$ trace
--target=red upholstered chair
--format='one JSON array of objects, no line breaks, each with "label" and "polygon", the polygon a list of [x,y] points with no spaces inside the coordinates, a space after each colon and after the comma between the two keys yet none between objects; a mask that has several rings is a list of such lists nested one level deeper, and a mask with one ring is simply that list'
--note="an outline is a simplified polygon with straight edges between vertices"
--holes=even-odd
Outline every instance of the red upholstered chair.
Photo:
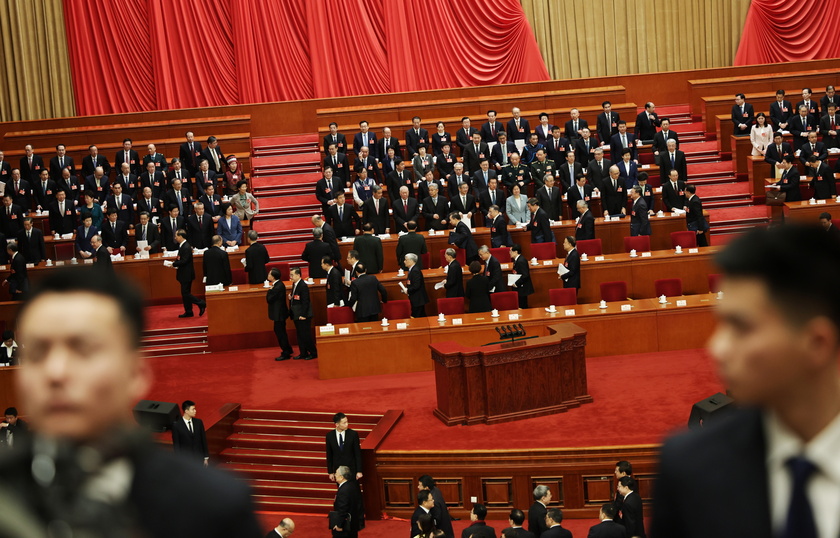
[{"label": "red upholstered chair", "polygon": [[833,226],[838,227],[840,227],[840,219],[832,219],[832,222]]},{"label": "red upholstered chair", "polygon": [[577,304],[577,288],[558,288],[558,289],[549,289],[549,305],[560,306],[573,305]]},{"label": "red upholstered chair", "polygon": [[270,272],[272,268],[277,268],[279,272],[280,270],[281,276],[281,280],[283,280],[282,276],[283,274],[283,270],[281,264],[285,263],[289,263],[287,262],[271,262],[267,264],[266,265],[266,273]]},{"label": "red upholstered chair", "polygon": [[72,259],[75,255],[75,245],[72,241],[68,243],[55,243],[56,260],[62,260],[64,261]]},{"label": "red upholstered chair", "polygon": [[721,274],[707,274],[709,290],[710,293],[717,293],[720,289],[719,281]]},{"label": "red upholstered chair", "polygon": [[[456,253],[456,259],[461,266],[466,265],[466,255],[464,250],[460,248],[450,247],[455,249]],[[441,249],[439,257],[440,263],[439,267],[444,267],[448,264],[445,258],[445,251],[448,249]]]},{"label": "red upholstered chair", "polygon": [[351,307],[333,307],[331,308],[327,308],[327,322],[334,325],[343,324],[350,324],[355,322],[355,318],[354,313]]},{"label": "red upholstered chair", "polygon": [[381,315],[381,318],[393,319],[395,320],[411,318],[411,307],[410,302],[407,298],[403,300],[391,300],[383,304]]},{"label": "red upholstered chair", "polygon": [[676,232],[671,232],[670,237],[671,237],[672,249],[679,245],[683,248],[693,248],[697,247],[696,233],[692,231],[680,231]]},{"label": "red upholstered chair", "polygon": [[500,247],[498,248],[490,248],[489,250],[492,256],[497,259],[501,263],[511,263],[510,251],[508,247]]},{"label": "red upholstered chair", "polygon": [[431,253],[427,252],[425,254],[421,254],[420,258],[422,269],[429,269],[431,263],[430,258],[430,254]]},{"label": "red upholstered chair", "polygon": [[281,276],[281,280],[286,281],[290,281],[290,271],[292,262],[285,261],[287,262],[275,262],[268,265],[268,271],[272,267],[277,267],[280,272]]},{"label": "red upholstered chair", "polygon": [[654,281],[656,297],[664,295],[667,297],[683,296],[682,287],[682,279],[678,278],[672,278],[670,279],[659,279]]},{"label": "red upholstered chair", "polygon": [[548,242],[546,243],[535,243],[531,244],[531,256],[535,257],[539,260],[552,260],[557,257],[556,248],[556,244],[553,242]]},{"label": "red upholstered chair", "polygon": [[624,237],[624,249],[627,254],[632,250],[636,250],[638,252],[648,252],[651,250],[650,243],[650,236],[633,236],[629,237]]},{"label": "red upholstered chair", "polygon": [[576,242],[576,248],[580,254],[587,254],[588,256],[603,255],[602,244],[601,239],[595,239],[591,240],[581,240]]},{"label": "red upholstered chair", "polygon": [[627,290],[627,283],[624,281],[614,281],[610,282],[604,282],[600,284],[601,295],[601,299],[608,302],[619,301],[623,301],[628,299]]},{"label": "red upholstered chair", "polygon": [[240,269],[232,269],[231,273],[232,279],[232,285],[242,285],[247,284],[247,276],[244,268]]},{"label": "red upholstered chair", "polygon": [[464,297],[456,297],[452,298],[441,298],[437,299],[438,314],[442,313],[445,315],[459,315],[465,313],[464,304]]},{"label": "red upholstered chair", "polygon": [[493,308],[500,311],[507,310],[516,310],[519,308],[518,295],[517,291],[507,291],[505,292],[491,293],[491,304]]}]

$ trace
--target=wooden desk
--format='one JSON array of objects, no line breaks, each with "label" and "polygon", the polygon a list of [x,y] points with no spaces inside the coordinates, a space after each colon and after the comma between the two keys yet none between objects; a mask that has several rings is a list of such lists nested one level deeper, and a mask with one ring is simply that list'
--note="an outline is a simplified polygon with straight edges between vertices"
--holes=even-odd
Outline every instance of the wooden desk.
[{"label": "wooden desk", "polygon": [[811,224],[818,224],[820,214],[824,212],[830,213],[833,219],[840,218],[840,203],[836,202],[836,197],[831,199],[824,200],[825,204],[810,204],[808,200],[804,200],[800,202],[785,202],[783,209],[785,219],[795,222]]},{"label": "wooden desk", "polygon": [[[433,369],[428,344],[453,341],[465,346],[479,346],[500,341],[496,326],[521,323],[529,336],[548,336],[547,327],[561,321],[570,321],[587,331],[587,356],[598,356],[696,348],[704,345],[714,326],[713,307],[716,301],[713,293],[670,298],[668,304],[660,304],[655,298],[608,303],[608,308],[601,309],[597,303],[557,308],[556,313],[549,313],[542,307],[500,313],[500,318],[492,318],[490,313],[449,316],[444,323],[434,317],[405,320],[407,329],[397,329],[397,320],[391,320],[390,326],[384,327],[378,322],[334,326],[334,334],[321,334],[321,327],[317,332],[319,378],[323,379],[415,371]],[[637,336],[620,329],[627,327],[644,328]],[[386,348],[379,340],[393,342],[398,338],[397,347]],[[621,311],[621,305],[631,305],[631,311]],[[510,314],[519,314],[519,320],[509,320]],[[685,306],[676,306],[677,300],[686,300]],[[342,327],[350,331],[346,334],[339,334]],[[455,319],[460,319],[462,323],[455,325]],[[574,312],[566,315],[567,310]]]},{"label": "wooden desk", "polygon": [[16,407],[21,408],[22,403],[20,399],[16,388],[15,379],[19,366],[11,366],[7,367],[0,367],[0,399],[4,408],[9,407]]}]

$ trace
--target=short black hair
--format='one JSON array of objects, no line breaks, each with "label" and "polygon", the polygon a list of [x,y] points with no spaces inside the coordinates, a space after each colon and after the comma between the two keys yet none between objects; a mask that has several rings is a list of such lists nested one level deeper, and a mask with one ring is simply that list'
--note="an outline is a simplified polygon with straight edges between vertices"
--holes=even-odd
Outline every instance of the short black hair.
[{"label": "short black hair", "polygon": [[621,460],[616,463],[616,467],[619,472],[623,472],[627,475],[632,475],[633,471],[632,469],[632,465],[629,461]]},{"label": "short black hair", "polygon": [[600,507],[601,512],[609,519],[613,519],[616,514],[616,510],[615,506],[611,503],[605,503]]},{"label": "short black hair", "polygon": [[575,247],[576,245],[576,238],[573,236],[570,235],[565,237],[565,240],[568,241],[571,246]]},{"label": "short black hair", "polygon": [[477,503],[473,505],[472,511],[476,516],[478,520],[484,520],[487,514],[487,510],[486,506],[480,503]]},{"label": "short black hair", "polygon": [[696,186],[693,184],[687,184],[685,188],[686,192],[690,193],[691,194],[695,194],[696,192]]},{"label": "short black hair", "polygon": [[132,345],[139,347],[141,342],[144,326],[143,298],[137,290],[136,284],[129,282],[118,276],[112,271],[104,270],[98,267],[79,267],[66,267],[45,271],[44,275],[33,289],[18,315],[20,317],[29,306],[43,295],[54,293],[63,294],[81,292],[89,293],[115,301],[132,339]]},{"label": "short black hair", "polygon": [[355,267],[357,274],[361,275],[366,273],[366,267],[364,263],[360,262],[358,262]]},{"label": "short black hair", "polygon": [[[7,329],[2,332],[2,337],[0,337],[0,340],[4,341],[15,338],[14,337],[14,332],[11,330]],[[830,215],[828,217],[830,220]],[[823,213],[826,214],[828,213]]]},{"label": "short black hair", "polygon": [[830,319],[840,333],[840,281],[836,278],[840,271],[840,241],[824,231],[819,225],[790,224],[769,228],[757,228],[735,239],[715,257],[724,274],[731,277],[752,278],[762,281],[767,286],[769,299],[790,322],[799,325],[815,317],[824,316]]},{"label": "short black hair", "polygon": [[7,415],[18,416],[18,412],[16,408],[14,407],[9,407],[5,409],[4,415]]},{"label": "short black hair", "polygon": [[182,411],[185,412],[191,407],[195,406],[196,405],[194,401],[189,400],[185,400],[181,405]]},{"label": "short black hair", "polygon": [[321,264],[325,264],[332,265],[332,261],[331,257],[327,256],[323,256],[321,259]]},{"label": "short black hair", "polygon": [[551,508],[547,510],[547,516],[553,521],[558,524],[562,523],[563,517],[562,509],[561,511],[559,508]]},{"label": "short black hair", "polygon": [[346,418],[346,416],[343,412],[339,412],[333,415],[333,423],[336,424],[338,423],[345,418]]},{"label": "short black hair", "polygon": [[419,491],[417,495],[417,499],[418,505],[420,505],[428,500],[428,498],[433,495],[429,489],[423,489]]},{"label": "short black hair", "polygon": [[421,484],[427,489],[432,490],[436,485],[436,483],[432,476],[428,475],[422,475],[418,480],[420,484]]},{"label": "short black hair", "polygon": [[512,250],[518,253],[518,254],[522,254],[522,248],[520,244],[514,244],[509,248]]},{"label": "short black hair", "polygon": [[620,485],[627,487],[632,491],[637,491],[637,483],[636,479],[630,476],[623,476],[618,481]]},{"label": "short black hair", "polygon": [[521,526],[525,519],[525,516],[523,511],[519,509],[512,509],[510,513],[509,518],[516,526]]},{"label": "short black hair", "polygon": [[[823,219],[827,220],[831,220],[832,218],[831,214],[827,212],[822,212],[819,216],[819,220],[823,220]],[[3,338],[4,340],[8,338]]]}]

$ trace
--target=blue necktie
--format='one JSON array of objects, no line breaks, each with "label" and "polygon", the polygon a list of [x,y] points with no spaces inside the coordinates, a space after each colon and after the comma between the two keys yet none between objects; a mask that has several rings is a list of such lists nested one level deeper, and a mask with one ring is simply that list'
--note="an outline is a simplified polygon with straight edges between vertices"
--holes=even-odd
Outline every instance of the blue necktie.
[{"label": "blue necktie", "polygon": [[817,470],[816,466],[802,456],[789,459],[787,464],[791,471],[793,481],[787,519],[782,538],[818,538],[817,530],[811,506],[806,491],[807,482],[813,473]]}]

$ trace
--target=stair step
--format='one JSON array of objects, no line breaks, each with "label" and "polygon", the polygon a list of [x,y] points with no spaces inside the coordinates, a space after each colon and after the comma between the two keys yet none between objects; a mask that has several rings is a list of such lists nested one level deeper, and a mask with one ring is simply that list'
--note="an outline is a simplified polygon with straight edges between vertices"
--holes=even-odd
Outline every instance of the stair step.
[{"label": "stair step", "polygon": [[261,233],[274,231],[303,230],[309,229],[311,235],[312,224],[311,217],[307,217],[301,216],[301,217],[281,219],[272,219],[272,218],[256,220],[251,227]]},{"label": "stair step", "polygon": [[[249,409],[241,409],[240,416],[244,418],[280,420],[293,421],[301,421],[321,423],[328,425],[329,428],[333,428],[334,424],[332,420],[334,414],[325,412],[307,411],[263,409]],[[378,423],[381,419],[383,415],[379,414],[363,413],[348,413],[348,420],[352,428],[355,429],[354,425],[367,424],[372,426]]]},{"label": "stair step", "polygon": [[228,446],[235,448],[252,448],[284,450],[323,450],[325,442],[325,435],[313,435],[309,436],[297,435],[257,434],[234,433],[228,437]]},{"label": "stair step", "polygon": [[281,194],[277,195],[263,196],[260,199],[260,207],[261,215],[264,209],[282,209],[300,207],[313,207],[320,208],[320,204],[313,193],[309,192],[304,194],[288,195]]},{"label": "stair step", "polygon": [[252,168],[259,169],[278,167],[285,167],[295,165],[302,165],[313,164],[320,165],[321,159],[320,152],[314,151],[308,152],[301,152],[289,155],[275,156],[258,157],[251,159]]},{"label": "stair step", "polygon": [[323,479],[325,474],[325,461],[322,466],[317,467],[303,467],[291,465],[240,464],[226,463],[219,464],[221,467],[249,480],[265,480],[291,482],[316,482]]},{"label": "stair step", "polygon": [[144,337],[141,342],[141,347],[146,347],[170,345],[186,344],[205,343],[207,339],[207,332],[191,334],[179,335],[166,335],[151,337]]},{"label": "stair step", "polygon": [[207,333],[208,329],[207,324],[202,326],[184,327],[171,327],[156,329],[148,329],[143,331],[143,338],[152,338],[160,336],[203,333]]},{"label": "stair step", "polygon": [[171,345],[159,345],[142,347],[140,351],[144,357],[157,357],[181,355],[192,354],[203,354],[209,351],[207,341],[202,343],[198,343]]},{"label": "stair step", "polygon": [[[234,431],[246,433],[262,433],[289,434],[291,435],[304,433],[310,435],[325,435],[334,425],[330,423],[326,424],[319,422],[311,422],[257,419],[240,419],[234,423]],[[362,438],[373,429],[373,425],[360,424],[353,428]]]},{"label": "stair step", "polygon": [[255,495],[251,497],[259,511],[272,511],[288,513],[300,513],[319,514],[326,515],[332,510],[333,506],[332,500],[328,501],[313,500],[289,497],[276,497]]},{"label": "stair step", "polygon": [[325,472],[324,477],[325,483],[308,483],[304,482],[286,483],[280,483],[275,481],[263,480],[255,480],[249,481],[254,495],[266,497],[274,497],[290,499],[328,499],[331,503],[336,494],[336,487],[334,483],[328,481]]},{"label": "stair step", "polygon": [[319,452],[313,451],[300,451],[269,449],[247,448],[231,448],[222,450],[220,457],[225,461],[229,463],[264,464],[272,465],[281,463],[284,465],[292,465],[300,467],[322,467],[325,463],[325,453],[323,450]]},{"label": "stair step", "polygon": [[309,145],[313,144],[317,147],[321,140],[317,134],[305,133],[278,136],[264,137],[258,137],[252,138],[252,146],[255,150],[260,149],[265,149],[287,147],[294,147],[302,145]]}]

